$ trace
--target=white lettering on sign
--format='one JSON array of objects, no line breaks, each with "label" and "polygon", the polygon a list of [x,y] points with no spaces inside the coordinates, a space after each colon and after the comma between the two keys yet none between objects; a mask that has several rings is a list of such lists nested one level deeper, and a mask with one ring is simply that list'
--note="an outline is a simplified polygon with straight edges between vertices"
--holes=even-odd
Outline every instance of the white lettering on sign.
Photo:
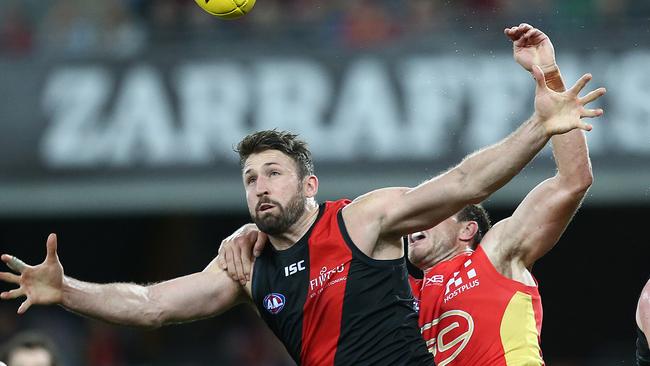
[{"label": "white lettering on sign", "polygon": [[[372,161],[413,159],[439,159],[448,154],[464,154],[498,141],[512,131],[533,113],[534,81],[506,54],[492,57],[411,56],[392,62],[376,57],[351,60],[346,69],[336,73],[325,63],[307,58],[265,59],[249,64],[232,61],[180,64],[164,75],[151,65],[137,65],[118,76],[101,67],[71,66],[55,70],[46,81],[41,102],[48,121],[41,143],[42,160],[51,167],[95,167],[103,165],[130,166],[203,165],[219,161],[237,161],[232,148],[245,134],[254,130],[275,128],[295,131],[308,141],[315,157],[322,161],[352,162],[360,159]],[[595,78],[589,88],[604,85],[617,92],[606,95],[607,114],[593,122],[595,129],[588,134],[592,155],[605,155],[615,150],[633,155],[650,156],[650,103],[650,77],[642,72],[650,59],[650,53],[645,51],[602,56],[607,62],[564,55],[562,65],[567,86],[572,85],[582,72],[591,71]]]},{"label": "white lettering on sign", "polygon": [[178,136],[178,154],[181,159],[190,163],[209,163],[217,159],[235,161],[236,157],[232,150],[232,142],[238,140],[246,134],[245,122],[253,102],[251,97],[249,72],[246,68],[234,63],[183,64],[175,73],[173,83],[178,93],[178,102],[179,118],[182,122]]},{"label": "white lettering on sign", "polygon": [[108,162],[117,165],[130,165],[135,162],[142,161],[155,165],[173,161],[177,155],[175,149],[175,132],[172,125],[173,119],[170,102],[159,74],[152,67],[140,66],[132,70],[126,74],[115,104],[115,108],[104,135],[104,142],[107,146],[106,155]]},{"label": "white lettering on sign", "polygon": [[50,166],[64,166],[71,167],[92,166],[102,160],[100,138],[102,133],[101,110],[105,105],[113,85],[112,79],[107,71],[97,67],[71,67],[58,70],[47,80],[43,96],[43,108],[46,115],[50,117],[50,123],[43,136],[41,147],[42,159]]}]

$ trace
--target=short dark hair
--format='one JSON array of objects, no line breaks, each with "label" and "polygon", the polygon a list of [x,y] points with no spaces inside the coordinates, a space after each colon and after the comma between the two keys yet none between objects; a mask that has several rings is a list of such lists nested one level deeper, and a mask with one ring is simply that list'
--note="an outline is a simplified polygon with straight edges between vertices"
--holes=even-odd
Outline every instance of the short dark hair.
[{"label": "short dark hair", "polygon": [[471,246],[474,250],[481,241],[483,237],[491,227],[490,219],[488,214],[484,207],[479,204],[471,204],[466,206],[460,211],[455,215],[456,219],[460,222],[475,221],[478,225],[478,230],[474,237]]},{"label": "short dark hair", "polygon": [[314,166],[311,154],[306,143],[298,138],[298,134],[294,134],[284,131],[278,131],[274,129],[272,130],[266,130],[253,133],[246,136],[240,141],[235,150],[239,154],[240,160],[240,164],[243,166],[246,160],[251,154],[258,153],[268,150],[278,150],[291,157],[298,166],[301,179],[309,175],[314,175]]},{"label": "short dark hair", "polygon": [[0,360],[6,363],[8,362],[11,355],[18,350],[25,349],[29,350],[42,349],[49,353],[51,360],[51,366],[55,366],[59,365],[58,351],[52,340],[48,337],[42,334],[29,331],[18,334],[9,340],[0,350]]}]

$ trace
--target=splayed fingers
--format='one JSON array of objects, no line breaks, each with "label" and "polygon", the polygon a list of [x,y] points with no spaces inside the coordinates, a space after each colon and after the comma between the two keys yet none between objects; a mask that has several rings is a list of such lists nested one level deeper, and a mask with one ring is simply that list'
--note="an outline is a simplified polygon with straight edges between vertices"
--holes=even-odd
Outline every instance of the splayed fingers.
[{"label": "splayed fingers", "polygon": [[4,300],[8,300],[17,298],[22,296],[26,296],[25,290],[21,287],[20,288],[11,290],[9,291],[3,292],[0,294],[0,298]]},{"label": "splayed fingers", "polygon": [[584,97],[580,98],[580,104],[585,105],[594,101],[602,96],[606,93],[606,89],[602,87],[590,92],[586,95]]},{"label": "splayed fingers", "polygon": [[26,269],[30,267],[25,263],[21,260],[14,256],[3,254],[1,258],[4,263],[12,270],[17,273],[21,273]]},{"label": "splayed fingers", "polygon": [[552,135],[564,133],[576,128],[588,131],[591,131],[593,127],[581,119],[586,118],[592,118],[602,116],[603,110],[599,108],[591,109],[584,107],[589,103],[593,102],[605,94],[606,90],[603,88],[599,88],[588,93],[582,99],[578,96],[592,78],[592,74],[584,74],[567,92],[559,93],[549,90],[545,83],[544,75],[538,66],[534,66],[532,70],[537,83],[536,100],[535,99],[536,112],[541,119],[548,136]]},{"label": "splayed fingers", "polygon": [[28,297],[20,306],[17,312],[19,314],[23,314],[31,307],[32,303],[30,299]]},{"label": "splayed fingers", "polygon": [[9,272],[0,272],[0,281],[2,281],[10,283],[19,284],[20,282],[20,276],[17,275]]},{"label": "splayed fingers", "polygon": [[589,82],[592,78],[591,74],[587,73],[582,76],[567,92],[570,96],[578,97],[579,94]]}]

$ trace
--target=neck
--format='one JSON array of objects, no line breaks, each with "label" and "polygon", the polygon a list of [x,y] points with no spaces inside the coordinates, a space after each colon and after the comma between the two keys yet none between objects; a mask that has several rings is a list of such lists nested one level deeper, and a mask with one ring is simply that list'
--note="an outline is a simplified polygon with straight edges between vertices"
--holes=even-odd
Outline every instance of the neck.
[{"label": "neck", "polygon": [[423,261],[422,265],[418,265],[419,268],[426,272],[438,264],[445,261],[450,260],[460,255],[469,254],[473,253],[473,250],[466,246],[458,247],[451,251],[445,253],[441,253],[441,255],[436,256],[426,259],[428,260]]},{"label": "neck", "polygon": [[291,247],[301,239],[314,223],[318,215],[319,208],[314,200],[308,200],[306,204],[305,211],[301,217],[284,233],[276,235],[269,235],[269,239],[271,243],[276,250],[285,250]]}]

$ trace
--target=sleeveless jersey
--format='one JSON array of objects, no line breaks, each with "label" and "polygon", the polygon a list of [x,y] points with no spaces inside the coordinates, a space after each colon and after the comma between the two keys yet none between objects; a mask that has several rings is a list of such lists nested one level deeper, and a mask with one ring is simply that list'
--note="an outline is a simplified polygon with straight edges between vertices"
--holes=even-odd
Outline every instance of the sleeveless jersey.
[{"label": "sleeveless jersey", "polygon": [[404,258],[393,260],[375,260],[362,253],[351,240],[344,225],[341,210],[350,200],[321,203],[318,217],[307,233],[291,248],[278,252],[269,244],[255,261],[252,282],[252,298],[263,319],[285,346],[297,364],[318,366],[345,365],[435,365],[418,330],[417,315],[413,308],[414,301],[408,282]]},{"label": "sleeveless jersey", "polygon": [[429,351],[433,353],[437,365],[539,366],[544,364],[541,353],[539,338],[541,332],[542,314],[541,300],[537,287],[528,286],[501,275],[492,264],[480,245],[473,253],[459,255],[451,259],[438,264],[426,272],[421,290],[420,307],[420,327]]}]

